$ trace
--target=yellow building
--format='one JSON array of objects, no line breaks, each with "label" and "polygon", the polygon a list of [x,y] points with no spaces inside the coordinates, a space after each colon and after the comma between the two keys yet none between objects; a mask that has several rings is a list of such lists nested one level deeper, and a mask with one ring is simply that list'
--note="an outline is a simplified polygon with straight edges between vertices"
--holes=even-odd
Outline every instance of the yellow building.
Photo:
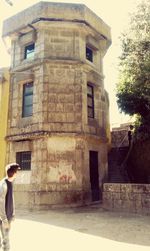
[{"label": "yellow building", "polygon": [[4,172],[6,153],[6,142],[5,138],[7,129],[7,123],[8,109],[9,91],[9,70],[8,68],[1,68],[0,71],[0,178],[2,178],[3,177],[5,172]]}]

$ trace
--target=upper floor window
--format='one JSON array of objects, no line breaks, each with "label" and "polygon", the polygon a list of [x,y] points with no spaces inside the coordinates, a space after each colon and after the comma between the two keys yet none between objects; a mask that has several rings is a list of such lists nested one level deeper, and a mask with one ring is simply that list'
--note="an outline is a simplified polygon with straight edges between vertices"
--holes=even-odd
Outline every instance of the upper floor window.
[{"label": "upper floor window", "polygon": [[25,47],[24,55],[24,59],[27,59],[35,57],[34,56],[35,44],[33,43],[31,44],[30,44],[26,46]]},{"label": "upper floor window", "polygon": [[29,83],[24,84],[23,89],[23,102],[22,113],[22,117],[25,117],[32,116],[33,110],[33,82]]},{"label": "upper floor window", "polygon": [[31,170],[31,151],[25,151],[23,152],[17,152],[16,155],[16,161],[19,165],[21,168],[21,170]]},{"label": "upper floor window", "polygon": [[92,62],[93,62],[93,50],[91,48],[87,47],[86,48],[86,59]]},{"label": "upper floor window", "polygon": [[94,118],[94,89],[92,85],[90,84],[88,84],[87,87],[87,102],[88,116],[90,118]]}]

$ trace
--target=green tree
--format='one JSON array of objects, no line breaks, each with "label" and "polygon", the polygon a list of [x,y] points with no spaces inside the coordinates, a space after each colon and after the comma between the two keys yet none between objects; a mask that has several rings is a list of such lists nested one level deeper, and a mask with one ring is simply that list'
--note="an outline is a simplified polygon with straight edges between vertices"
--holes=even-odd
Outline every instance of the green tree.
[{"label": "green tree", "polygon": [[119,63],[119,71],[120,71],[118,84],[117,85],[117,102],[120,110],[127,114],[132,115],[136,114],[140,118],[141,124],[150,127],[150,1],[142,1],[137,8],[136,12],[131,15],[129,29],[121,35],[122,52]]}]

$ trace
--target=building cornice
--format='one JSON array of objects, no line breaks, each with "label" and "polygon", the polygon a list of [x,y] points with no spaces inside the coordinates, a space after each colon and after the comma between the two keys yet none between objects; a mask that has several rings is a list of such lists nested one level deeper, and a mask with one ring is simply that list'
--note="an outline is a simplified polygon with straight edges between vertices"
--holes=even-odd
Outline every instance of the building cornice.
[{"label": "building cornice", "polygon": [[57,132],[53,131],[53,132],[42,130],[40,131],[36,131],[24,133],[17,134],[11,135],[7,135],[6,138],[7,141],[10,142],[30,141],[41,138],[49,137],[54,136],[58,136],[62,137],[68,135],[66,136],[79,137],[85,139],[93,140],[97,140],[102,142],[105,143],[107,142],[107,138],[103,135],[104,136],[95,135],[87,133],[85,133],[81,132],[81,133],[73,131],[71,132],[64,132],[66,131]]},{"label": "building cornice", "polygon": [[82,4],[57,3],[45,2],[40,2],[36,4],[17,14],[5,20],[3,26],[3,31],[2,36],[5,37],[10,36],[10,35],[15,33],[22,29],[24,29],[30,25],[34,25],[38,22],[43,22],[47,21],[52,22],[68,22],[83,23],[95,30],[97,32],[105,39],[111,43],[111,39],[110,28],[102,19],[89,9],[89,8]]}]

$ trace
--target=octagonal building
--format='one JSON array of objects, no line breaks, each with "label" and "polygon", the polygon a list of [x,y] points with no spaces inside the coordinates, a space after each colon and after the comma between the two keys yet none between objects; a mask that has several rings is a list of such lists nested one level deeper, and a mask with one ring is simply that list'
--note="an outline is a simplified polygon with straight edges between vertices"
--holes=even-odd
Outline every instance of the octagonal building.
[{"label": "octagonal building", "polygon": [[107,179],[107,153],[109,133],[108,96],[104,88],[103,63],[103,58],[111,42],[110,28],[100,18],[84,5],[78,4],[40,2],[4,21],[3,28],[3,39],[11,39],[11,55],[9,109],[7,137],[7,163],[17,161],[22,168],[16,180],[15,193],[17,205],[30,208],[42,208],[54,205],[77,205],[101,200],[102,185]]}]

